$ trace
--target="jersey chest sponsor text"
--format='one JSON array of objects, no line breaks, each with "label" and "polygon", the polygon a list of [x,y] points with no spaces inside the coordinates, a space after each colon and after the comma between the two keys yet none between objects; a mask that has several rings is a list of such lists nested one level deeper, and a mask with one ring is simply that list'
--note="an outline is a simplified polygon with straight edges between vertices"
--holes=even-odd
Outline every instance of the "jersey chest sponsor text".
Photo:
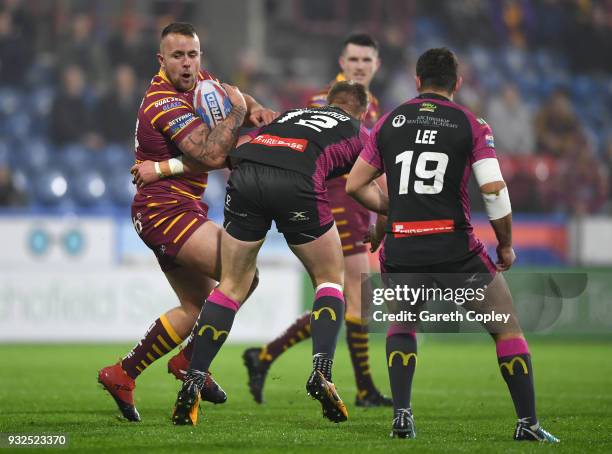
[{"label": "jersey chest sponsor text", "polygon": [[408,237],[429,235],[443,233],[449,233],[455,231],[455,225],[453,219],[446,219],[442,220],[419,221],[405,222],[392,222],[392,232],[395,238],[401,238]]},{"label": "jersey chest sponsor text", "polygon": [[280,137],[268,134],[263,134],[256,137],[252,140],[252,143],[272,147],[280,147],[289,148],[295,151],[302,152],[306,150],[308,144],[308,140],[304,139],[292,138],[288,138]]}]

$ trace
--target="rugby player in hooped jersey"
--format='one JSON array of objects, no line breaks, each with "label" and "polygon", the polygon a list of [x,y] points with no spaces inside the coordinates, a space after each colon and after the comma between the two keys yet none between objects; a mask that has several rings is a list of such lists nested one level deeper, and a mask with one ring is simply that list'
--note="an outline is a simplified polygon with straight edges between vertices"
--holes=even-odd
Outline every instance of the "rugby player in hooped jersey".
[{"label": "rugby player in hooped jersey", "polygon": [[[241,94],[239,90],[231,85],[223,84],[233,108],[227,117],[211,131],[193,110],[193,91],[198,80],[214,79],[208,72],[200,70],[200,42],[192,24],[172,23],[162,31],[158,56],[160,71],[152,80],[139,109],[135,137],[137,164],[148,159],[159,176],[168,177],[139,188],[132,205],[132,219],[135,229],[147,246],[153,250],[165,275],[181,303],[159,317],[150,327],[138,344],[116,364],[99,370],[98,380],[114,399],[124,417],[130,421],[140,421],[140,416],[134,405],[135,380],[144,369],[180,344],[190,333],[204,301],[220,277],[220,227],[207,219],[207,206],[200,201],[208,180],[205,171],[224,167],[227,155],[236,143],[238,130],[243,123],[260,126],[272,120],[278,114],[261,106],[250,96]],[[189,345],[170,361],[167,369],[181,380],[189,363],[190,349]],[[201,398],[216,403],[223,403],[227,397],[209,375],[206,389]],[[186,176],[173,176],[182,172],[184,159],[198,174]],[[257,280],[253,275],[251,290],[256,286]]]},{"label": "rugby player in hooped jersey", "polygon": [[[481,303],[475,310],[494,310],[512,315],[508,323],[489,331],[495,341],[499,367],[509,389],[518,418],[514,434],[514,440],[559,441],[541,427],[536,416],[533,371],[529,350],[514,310],[510,292],[501,272],[510,269],[515,259],[512,243],[512,216],[509,196],[496,156],[491,128],[465,108],[453,102],[453,96],[462,83],[457,74],[458,63],[454,54],[446,48],[429,49],[419,57],[416,69],[416,86],[420,95],[394,109],[379,120],[347,180],[346,191],[368,209],[388,216],[384,246],[380,254],[382,273],[469,273],[487,285],[484,308]],[[414,438],[416,434],[410,401],[412,381],[417,361],[415,325],[392,322],[387,333],[387,358],[394,410],[394,417],[391,435],[403,438]],[[467,185],[472,170],[480,188],[487,212],[498,241],[498,261],[494,263],[472,231]],[[381,191],[373,180],[383,173],[387,176],[388,196]],[[439,280],[431,275],[431,281]]]},{"label": "rugby player in hooped jersey", "polygon": [[209,380],[208,368],[229,335],[235,315],[246,297],[256,270],[256,259],[273,219],[294,254],[302,261],[310,276],[316,293],[310,320],[313,350],[313,369],[305,387],[311,396],[320,401],[324,416],[335,423],[347,420],[347,411],[332,382],[332,366],[337,338],[345,313],[343,290],[344,271],[342,251],[326,188],[326,179],[348,172],[361,151],[367,132],[359,123],[367,108],[366,89],[358,83],[344,81],[334,84],[328,95],[328,107],[289,110],[269,125],[255,132],[251,141],[240,146],[229,154],[234,166],[228,181],[225,203],[225,217],[221,248],[222,266],[220,284],[206,300],[194,329],[195,343],[189,370],[177,398],[173,415],[173,424],[196,424],[199,395],[206,393]]}]

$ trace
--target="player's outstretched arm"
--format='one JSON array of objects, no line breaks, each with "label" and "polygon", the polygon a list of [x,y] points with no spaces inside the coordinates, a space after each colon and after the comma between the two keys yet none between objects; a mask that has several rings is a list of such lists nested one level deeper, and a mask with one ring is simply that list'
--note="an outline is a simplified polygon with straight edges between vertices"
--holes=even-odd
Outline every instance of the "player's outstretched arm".
[{"label": "player's outstretched arm", "polygon": [[355,163],[347,179],[346,190],[347,194],[369,210],[383,215],[387,215],[389,200],[387,194],[385,194],[374,180],[382,174],[382,172],[369,164],[360,157]]},{"label": "player's outstretched arm", "polygon": [[208,166],[212,169],[224,168],[227,155],[236,143],[238,130],[243,123],[247,110],[245,99],[241,93],[237,88],[227,84],[223,84],[229,99],[233,106],[228,116],[211,131],[204,123],[195,129],[178,144],[179,149],[186,155],[192,158],[202,164]]},{"label": "player's outstretched arm", "polygon": [[[186,155],[182,155],[165,161],[158,162],[146,160],[136,164],[129,170],[134,177],[134,182],[138,188],[172,176],[185,175],[200,175],[217,169],[201,163]],[[236,145],[237,147],[252,140],[252,136],[244,135],[238,138]],[[226,161],[222,167],[226,167]]]}]

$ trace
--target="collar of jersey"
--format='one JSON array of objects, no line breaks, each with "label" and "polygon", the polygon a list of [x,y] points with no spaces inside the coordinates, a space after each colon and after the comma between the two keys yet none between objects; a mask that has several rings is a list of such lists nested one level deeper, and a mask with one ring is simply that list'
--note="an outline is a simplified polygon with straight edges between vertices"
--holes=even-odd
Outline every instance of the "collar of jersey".
[{"label": "collar of jersey", "polygon": [[446,101],[450,101],[450,99],[444,96],[434,93],[427,93],[427,92],[417,96],[417,99],[437,99]]}]

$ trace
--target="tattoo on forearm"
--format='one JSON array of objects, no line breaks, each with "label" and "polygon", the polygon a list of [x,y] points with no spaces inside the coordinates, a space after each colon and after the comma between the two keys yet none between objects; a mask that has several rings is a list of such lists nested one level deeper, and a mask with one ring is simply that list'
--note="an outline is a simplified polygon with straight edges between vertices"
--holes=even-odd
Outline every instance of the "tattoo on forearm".
[{"label": "tattoo on forearm", "polygon": [[234,106],[229,115],[210,132],[204,128],[189,135],[188,140],[191,145],[192,151],[189,156],[206,165],[211,161],[216,161],[220,159],[224,159],[237,139],[237,134],[238,130],[242,124],[247,110],[240,106]]}]

